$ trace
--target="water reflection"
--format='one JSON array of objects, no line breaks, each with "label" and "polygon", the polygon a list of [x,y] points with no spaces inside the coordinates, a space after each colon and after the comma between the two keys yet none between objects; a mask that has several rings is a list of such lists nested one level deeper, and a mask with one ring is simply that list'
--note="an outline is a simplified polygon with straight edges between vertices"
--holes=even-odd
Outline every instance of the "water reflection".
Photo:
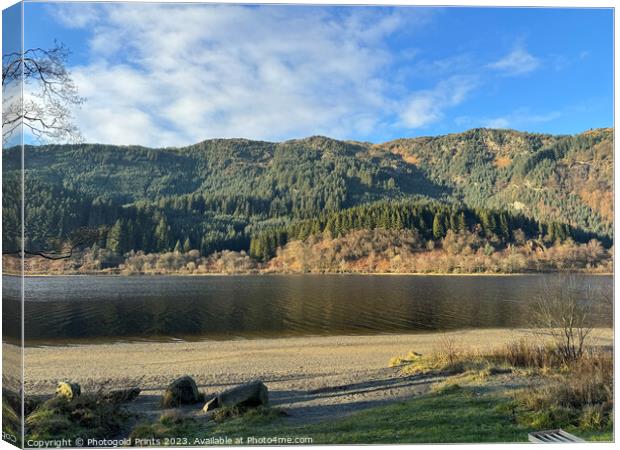
[{"label": "water reflection", "polygon": [[[550,275],[501,277],[312,275],[285,276],[134,277],[53,277],[27,278],[25,285],[26,294],[25,315],[26,339],[31,344],[82,341],[86,339],[106,340],[179,339],[225,339],[243,337],[304,335],[365,334],[446,330],[464,328],[511,327],[526,326],[531,305]],[[585,289],[588,285],[597,290],[612,290],[612,277],[583,276],[578,279]],[[612,317],[596,316],[596,325],[609,325]]]}]

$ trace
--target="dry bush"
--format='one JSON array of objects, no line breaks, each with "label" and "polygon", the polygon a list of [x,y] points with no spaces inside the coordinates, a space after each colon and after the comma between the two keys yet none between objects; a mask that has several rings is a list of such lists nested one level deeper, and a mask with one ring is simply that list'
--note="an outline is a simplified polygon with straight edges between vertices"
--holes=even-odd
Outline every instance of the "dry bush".
[{"label": "dry bush", "polygon": [[532,325],[537,329],[541,330],[542,338],[546,340],[548,335],[552,338],[555,348],[566,362],[577,360],[581,357],[585,349],[588,338],[593,330],[592,323],[595,301],[593,290],[588,286],[583,289],[575,275],[565,275],[544,284],[532,312]]},{"label": "dry bush", "polygon": [[439,346],[436,357],[440,359],[446,361],[446,363],[451,365],[455,363],[463,352],[463,350],[459,344],[455,336],[443,333],[441,337],[439,342]]},{"label": "dry bush", "polygon": [[567,374],[564,381],[560,385],[557,392],[558,400],[567,405],[578,407],[589,405],[610,403],[610,408],[613,397],[613,358],[610,352],[593,350],[585,352],[578,360],[574,361],[566,368]]},{"label": "dry bush", "polygon": [[588,430],[599,430],[611,425],[613,413],[613,360],[611,352],[587,350],[582,356],[568,364],[564,364],[560,371],[553,373],[543,384],[523,391],[517,394],[515,401],[521,410],[521,421],[527,425],[536,428],[553,428],[571,425]]},{"label": "dry bush", "polygon": [[415,352],[410,352],[406,355],[393,358],[389,361],[389,367],[399,367],[402,375],[410,375],[430,373],[434,372],[453,375],[462,373],[466,371],[479,371],[485,368],[489,365],[487,361],[476,352],[466,352],[460,349],[455,340],[451,338],[446,338],[441,341],[438,350],[427,355],[423,355]]},{"label": "dry bush", "polygon": [[393,368],[407,365],[412,363],[416,360],[422,356],[421,354],[411,351],[406,354],[407,355],[393,357],[389,360],[388,365],[391,368]]},{"label": "dry bush", "polygon": [[496,363],[522,368],[531,368],[540,369],[558,367],[563,363],[563,359],[553,346],[547,343],[538,344],[526,339],[522,339],[518,341],[509,343],[503,347],[492,351],[485,357]]}]

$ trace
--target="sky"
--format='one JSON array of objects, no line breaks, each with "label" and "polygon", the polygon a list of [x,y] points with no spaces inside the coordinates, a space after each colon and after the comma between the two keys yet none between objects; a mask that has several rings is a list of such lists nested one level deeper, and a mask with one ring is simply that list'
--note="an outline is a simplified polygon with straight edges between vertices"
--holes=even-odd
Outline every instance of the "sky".
[{"label": "sky", "polygon": [[261,6],[182,4],[25,3],[24,47],[51,47],[57,39],[73,51],[67,63],[85,103],[73,112],[75,121],[87,142],[140,145],[160,147],[189,145],[206,139],[238,137],[275,141],[320,134],[339,139],[384,142],[395,138],[445,134],[478,127],[505,128],[557,134],[575,134],[591,128],[613,126],[613,13],[611,9],[356,7],[305,6]]}]

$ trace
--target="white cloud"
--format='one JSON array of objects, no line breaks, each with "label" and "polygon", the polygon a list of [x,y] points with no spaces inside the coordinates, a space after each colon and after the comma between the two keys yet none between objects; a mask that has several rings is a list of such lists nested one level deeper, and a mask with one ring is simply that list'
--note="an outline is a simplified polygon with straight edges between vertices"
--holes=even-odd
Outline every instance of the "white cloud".
[{"label": "white cloud", "polygon": [[86,3],[74,3],[69,6],[58,8],[54,5],[46,5],[49,11],[58,22],[69,28],[83,28],[92,25],[98,21],[98,10],[96,4]]},{"label": "white cloud", "polygon": [[488,128],[512,128],[519,129],[537,124],[550,122],[562,116],[559,111],[553,111],[541,114],[534,113],[526,108],[521,108],[507,115],[493,118],[482,119],[482,126]]},{"label": "white cloud", "polygon": [[495,128],[502,129],[509,128],[510,124],[510,120],[506,117],[498,117],[496,118],[488,119],[484,121],[483,126],[486,128]]},{"label": "white cloud", "polygon": [[[406,99],[406,108],[396,97],[397,87],[390,84],[386,76],[395,59],[385,44],[386,37],[404,28],[411,29],[424,24],[429,18],[414,8],[385,13],[353,7],[348,13],[326,14],[324,9],[301,7],[290,8],[229,6],[142,4],[97,5],[97,15],[86,9],[73,14],[74,4],[59,4],[55,13],[58,17],[74,17],[66,25],[92,29],[90,44],[92,63],[71,68],[74,78],[86,102],[76,114],[78,124],[87,141],[157,146],[182,145],[213,137],[241,137],[272,140],[316,134],[345,138],[368,135],[385,124],[386,117],[406,113],[409,119],[403,121],[414,127],[416,102],[415,95]],[[459,91],[441,94],[448,87],[439,85],[432,95],[444,105],[440,108],[426,107],[438,117],[442,109],[461,102]]]},{"label": "white cloud", "polygon": [[437,84],[434,88],[413,93],[405,103],[401,113],[401,119],[404,125],[411,128],[416,128],[425,126],[443,119],[444,111],[448,108],[456,106],[464,101],[476,84],[476,80],[472,77],[454,76]]},{"label": "white cloud", "polygon": [[540,60],[529,53],[527,51],[523,46],[519,45],[514,48],[514,50],[499,60],[489,65],[490,68],[496,69],[504,72],[509,75],[519,75],[531,72],[537,69],[540,65]]}]

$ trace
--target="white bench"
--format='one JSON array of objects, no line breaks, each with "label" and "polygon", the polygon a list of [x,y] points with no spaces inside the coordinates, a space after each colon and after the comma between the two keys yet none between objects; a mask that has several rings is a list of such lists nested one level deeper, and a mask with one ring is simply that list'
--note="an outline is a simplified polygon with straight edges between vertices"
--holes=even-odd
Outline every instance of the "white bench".
[{"label": "white bench", "polygon": [[554,430],[549,430],[534,432],[528,434],[528,441],[535,443],[576,443],[585,442],[584,440],[573,435],[561,429],[556,429]]}]

